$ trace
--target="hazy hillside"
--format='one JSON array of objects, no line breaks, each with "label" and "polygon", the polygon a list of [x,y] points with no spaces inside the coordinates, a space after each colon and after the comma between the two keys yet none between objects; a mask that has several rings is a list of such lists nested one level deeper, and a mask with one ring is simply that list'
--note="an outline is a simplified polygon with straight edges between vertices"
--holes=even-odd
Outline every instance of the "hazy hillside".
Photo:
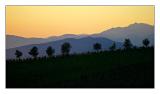
[{"label": "hazy hillside", "polygon": [[64,34],[66,35],[58,36],[53,36],[46,38],[27,38],[11,35],[6,35],[6,48],[8,49],[18,47],[27,45],[34,44],[46,43],[47,42],[61,40],[67,38],[76,38],[76,39],[85,37],[86,36],[88,35],[80,35],[68,34]]},{"label": "hazy hillside", "polygon": [[26,38],[12,35],[6,35],[6,47],[7,49],[12,48],[18,47],[21,46],[33,44],[42,43],[46,42],[46,40],[42,38]]},{"label": "hazy hillside", "polygon": [[98,34],[86,35],[85,34],[79,35],[71,34],[67,34],[60,36],[53,36],[46,38],[25,38],[17,36],[9,35],[6,36],[6,47],[7,49],[12,48],[13,48],[26,45],[35,44],[45,43],[47,42],[61,40],[68,38],[73,38],[77,39],[89,36],[94,37],[102,37],[107,38],[114,41],[123,42],[125,38],[130,38],[133,44],[138,45],[136,46],[141,46],[141,43],[144,38],[148,38],[153,46],[154,44],[154,26],[148,25],[149,24],[138,23],[134,23],[136,24],[132,24],[127,27],[116,27],[102,32]]}]

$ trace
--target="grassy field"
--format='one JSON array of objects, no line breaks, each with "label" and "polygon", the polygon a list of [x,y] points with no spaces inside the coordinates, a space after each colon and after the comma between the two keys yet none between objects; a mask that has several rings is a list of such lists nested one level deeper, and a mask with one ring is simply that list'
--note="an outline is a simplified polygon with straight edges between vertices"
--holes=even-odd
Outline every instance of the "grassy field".
[{"label": "grassy field", "polygon": [[102,52],[82,54],[77,55],[73,55],[62,57],[61,56],[54,58],[41,58],[34,60],[35,59],[17,60],[11,60],[6,61],[6,87],[9,88],[154,88],[154,48],[137,48],[139,49],[126,50],[122,50],[107,52],[109,51]]}]

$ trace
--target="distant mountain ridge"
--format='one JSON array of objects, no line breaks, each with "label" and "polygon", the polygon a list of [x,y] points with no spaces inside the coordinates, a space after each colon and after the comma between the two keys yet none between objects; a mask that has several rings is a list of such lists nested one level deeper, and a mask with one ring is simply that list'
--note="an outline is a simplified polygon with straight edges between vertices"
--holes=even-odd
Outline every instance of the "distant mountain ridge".
[{"label": "distant mountain ridge", "polygon": [[101,33],[93,35],[91,36],[98,37],[105,37],[114,41],[122,42],[127,38],[129,38],[132,42],[134,45],[138,46],[142,46],[142,40],[146,38],[148,38],[150,41],[151,45],[154,45],[154,26],[142,23],[136,23],[132,24],[128,25],[130,26],[124,27],[120,27],[114,28],[104,31]]},{"label": "distant mountain ridge", "polygon": [[94,51],[93,46],[93,44],[98,42],[99,43],[102,45],[102,50],[108,50],[108,49],[115,41],[117,48],[122,48],[123,46],[124,39],[129,38],[134,46],[142,46],[142,42],[145,38],[149,39],[150,43],[150,45],[154,45],[154,26],[146,24],[140,23],[134,23],[136,24],[132,24],[126,27],[122,27],[112,28],[108,30],[104,31],[100,33],[89,35],[84,35],[86,34],[81,35],[67,34],[60,36],[54,36],[46,38],[25,38],[16,36],[8,35],[6,37],[6,48],[7,46],[6,53],[6,57],[7,59],[11,59],[15,58],[15,54],[14,56],[16,50],[19,50],[23,52],[23,58],[30,57],[30,56],[28,53],[33,46],[37,46],[39,50],[39,56],[46,56],[46,54],[45,50],[46,50],[48,46],[52,46],[55,50],[55,54],[57,55],[61,54],[61,45],[65,42],[69,42],[71,45],[72,46],[71,51],[72,55],[74,53],[85,53],[89,51]]},{"label": "distant mountain ridge", "polygon": [[118,27],[109,29],[100,33],[88,35],[86,34],[79,35],[71,34],[67,34],[60,36],[53,36],[46,38],[25,38],[17,36],[11,35],[7,35],[6,38],[6,48],[8,49],[17,47],[24,46],[32,44],[37,44],[46,43],[48,42],[62,40],[67,38],[71,38],[78,39],[86,37],[100,37],[109,39],[115,41],[119,42],[123,42],[125,40],[123,39],[129,38],[133,44],[137,46],[141,46],[142,44],[142,40],[146,38],[148,38],[150,41],[151,45],[154,45],[154,26],[142,23],[135,23],[130,25],[126,27]]},{"label": "distant mountain ridge", "polygon": [[74,39],[85,37],[88,35],[80,35],[68,34],[64,34],[66,35],[58,36],[54,36],[46,38],[26,38],[13,35],[6,35],[6,48],[8,49],[17,47],[24,46],[32,44],[37,44],[49,42],[54,41],[60,40],[68,38],[76,38]]}]

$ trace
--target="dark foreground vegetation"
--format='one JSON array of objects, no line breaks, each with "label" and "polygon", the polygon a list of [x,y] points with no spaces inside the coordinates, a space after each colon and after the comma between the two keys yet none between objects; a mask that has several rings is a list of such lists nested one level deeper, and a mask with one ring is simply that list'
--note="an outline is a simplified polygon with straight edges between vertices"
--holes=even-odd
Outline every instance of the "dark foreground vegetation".
[{"label": "dark foreground vegetation", "polygon": [[154,48],[152,47],[144,47],[142,48],[136,48],[125,50],[120,50],[104,51],[102,52],[98,51],[93,53],[89,53],[83,54],[62,56],[54,57],[46,57],[30,59],[26,59],[22,60],[23,59],[13,60],[7,60],[6,65],[6,87],[9,88],[154,88]]}]

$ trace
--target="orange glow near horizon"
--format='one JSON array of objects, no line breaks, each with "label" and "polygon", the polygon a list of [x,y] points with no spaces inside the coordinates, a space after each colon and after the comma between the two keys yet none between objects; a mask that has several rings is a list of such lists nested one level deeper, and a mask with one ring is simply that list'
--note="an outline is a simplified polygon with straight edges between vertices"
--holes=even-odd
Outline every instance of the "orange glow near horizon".
[{"label": "orange glow near horizon", "polygon": [[105,30],[115,27],[122,27],[127,26],[136,22],[139,23],[144,23],[152,25],[154,25],[154,6],[6,6],[6,34],[11,35],[13,35],[25,37],[40,37],[42,38],[52,36],[57,36],[65,34],[88,34],[99,33]]}]

